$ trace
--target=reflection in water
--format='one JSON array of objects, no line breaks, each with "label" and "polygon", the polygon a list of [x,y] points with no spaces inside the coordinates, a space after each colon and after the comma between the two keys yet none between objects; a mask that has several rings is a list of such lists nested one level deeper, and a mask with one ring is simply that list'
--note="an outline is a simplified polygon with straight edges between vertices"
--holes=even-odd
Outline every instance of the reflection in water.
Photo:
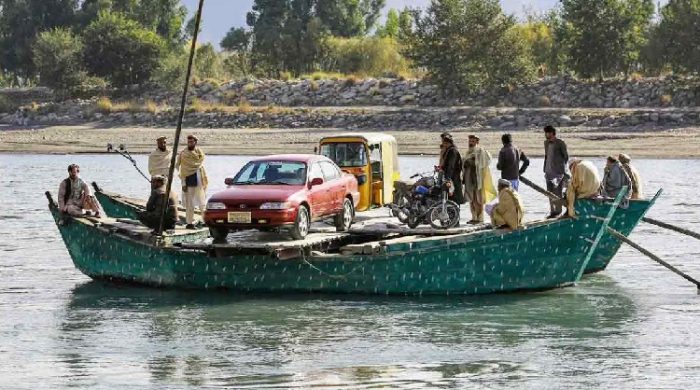
[{"label": "reflection in water", "polygon": [[[586,278],[577,287],[540,293],[469,297],[398,298],[334,295],[244,295],[151,289],[91,282],[75,269],[47,211],[43,190],[55,190],[70,162],[81,164],[86,179],[98,179],[104,188],[143,198],[149,194],[142,178],[121,158],[110,156],[40,156],[0,155],[0,197],[4,200],[0,230],[0,314],[0,389],[93,388],[165,389],[227,386],[233,388],[455,388],[478,387],[501,388],[695,388],[700,380],[700,326],[697,321],[700,303],[694,287],[624,246],[605,273]],[[700,231],[700,207],[695,200],[695,173],[700,167],[700,161],[681,160],[637,161],[649,190],[666,189],[650,216]],[[700,242],[647,226],[640,226],[632,238],[693,275],[700,277],[700,263],[689,261],[700,253]],[[209,156],[212,192],[223,188],[223,179],[242,166],[246,158]],[[546,200],[526,187],[521,191],[530,217],[544,216],[549,210]],[[402,176],[431,169],[434,158],[401,157]],[[534,159],[528,175],[539,184],[542,161]],[[137,156],[143,166],[147,157]]]}]

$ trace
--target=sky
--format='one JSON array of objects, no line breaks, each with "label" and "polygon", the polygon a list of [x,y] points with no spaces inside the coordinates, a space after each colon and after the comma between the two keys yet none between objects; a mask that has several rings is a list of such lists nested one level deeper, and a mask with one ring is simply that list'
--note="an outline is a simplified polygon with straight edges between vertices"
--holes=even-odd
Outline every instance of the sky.
[{"label": "sky", "polygon": [[[217,45],[231,27],[245,26],[246,13],[251,9],[254,0],[205,0],[201,41],[211,42]],[[543,11],[551,8],[557,4],[559,0],[501,0],[502,6],[507,13],[522,14],[524,10]],[[385,11],[391,8],[401,9],[406,6],[414,8],[424,8],[431,0],[387,0]],[[198,5],[198,0],[182,0],[192,14]],[[668,0],[662,0],[662,4]]]}]

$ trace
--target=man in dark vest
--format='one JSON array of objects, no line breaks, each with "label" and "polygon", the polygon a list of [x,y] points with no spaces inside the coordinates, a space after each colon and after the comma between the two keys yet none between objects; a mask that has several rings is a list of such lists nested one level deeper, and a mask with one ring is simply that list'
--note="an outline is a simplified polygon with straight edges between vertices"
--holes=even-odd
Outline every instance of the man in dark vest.
[{"label": "man in dark vest", "polygon": [[461,155],[454,143],[453,136],[449,133],[442,133],[441,136],[442,141],[440,147],[441,151],[439,165],[443,173],[446,180],[451,180],[454,191],[450,197],[450,200],[452,200],[458,204],[463,204],[465,200],[463,195],[462,176],[462,160]]},{"label": "man in dark vest", "polygon": [[70,164],[68,168],[69,177],[63,180],[60,185],[58,193],[59,210],[64,213],[77,217],[84,216],[93,216],[101,219],[104,214],[101,206],[91,191],[89,186],[80,177],[80,167],[76,164]]},{"label": "man in dark vest", "polygon": [[[161,175],[156,175],[151,178],[151,185],[152,191],[146,206],[146,211],[139,214],[139,219],[142,223],[150,228],[155,229],[159,229],[160,220],[163,207],[166,202],[165,192],[166,190],[166,178]],[[167,199],[167,208],[163,225],[163,229],[173,229],[178,221],[177,198],[172,190],[170,195]]]}]

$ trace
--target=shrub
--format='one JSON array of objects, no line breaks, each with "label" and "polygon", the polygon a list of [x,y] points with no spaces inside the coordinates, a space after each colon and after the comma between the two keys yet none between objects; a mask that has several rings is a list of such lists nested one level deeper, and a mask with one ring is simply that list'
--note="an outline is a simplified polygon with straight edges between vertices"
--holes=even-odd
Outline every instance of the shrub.
[{"label": "shrub", "polygon": [[45,31],[39,34],[33,46],[33,58],[39,78],[40,84],[55,89],[59,94],[63,93],[70,94],[81,86],[87,76],[82,65],[82,58],[83,42],[68,29],[55,29],[49,31]]},{"label": "shrub", "polygon": [[205,112],[207,107],[206,107],[200,99],[194,98],[188,107],[186,111],[192,113],[201,113]]},{"label": "shrub", "polygon": [[249,102],[243,97],[239,100],[237,107],[239,113],[248,113],[252,111],[252,108]]},{"label": "shrub", "polygon": [[381,77],[387,74],[399,74],[409,69],[409,62],[401,55],[399,44],[392,38],[365,37],[361,38],[343,38],[331,37],[326,40],[327,48],[326,54],[322,61],[322,68],[329,71],[334,71],[349,74],[356,74],[364,76]]},{"label": "shrub", "polygon": [[671,104],[672,102],[672,96],[668,94],[663,94],[665,95],[660,96],[660,104],[663,106],[667,106]]},{"label": "shrub", "polygon": [[351,87],[357,84],[360,80],[356,76],[352,75],[346,78],[344,84],[345,87]]},{"label": "shrub", "polygon": [[551,101],[549,97],[543,95],[538,98],[538,106],[543,107],[550,107],[551,105]]},{"label": "shrub", "polygon": [[315,92],[319,90],[319,85],[315,80],[311,80],[309,83],[309,90],[313,92]]},{"label": "shrub", "polygon": [[87,68],[92,74],[110,79],[113,86],[119,87],[141,83],[149,80],[159,67],[161,55],[165,52],[165,44],[163,40],[155,31],[144,28],[138,22],[128,19],[120,13],[108,12],[102,12],[97,19],[86,28],[84,34],[84,56]]},{"label": "shrub", "polygon": [[96,110],[101,113],[106,114],[107,114],[111,113],[113,109],[113,105],[111,99],[107,97],[102,97],[97,100],[97,101],[95,105]]},{"label": "shrub", "polygon": [[293,78],[291,72],[285,71],[283,71],[279,73],[279,79],[283,81],[288,81],[292,79]]},{"label": "shrub", "polygon": [[251,83],[246,83],[242,88],[243,93],[250,94],[248,93],[253,93],[255,90],[256,89],[255,84]]}]

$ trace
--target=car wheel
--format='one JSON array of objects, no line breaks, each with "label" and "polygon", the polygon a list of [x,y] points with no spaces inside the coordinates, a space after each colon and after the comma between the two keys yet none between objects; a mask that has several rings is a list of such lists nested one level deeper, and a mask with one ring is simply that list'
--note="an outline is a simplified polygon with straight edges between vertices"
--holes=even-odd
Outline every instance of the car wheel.
[{"label": "car wheel", "polygon": [[229,229],[224,227],[210,227],[209,230],[210,230],[210,234],[216,242],[217,241],[226,241],[229,231]]},{"label": "car wheel", "polygon": [[290,231],[291,237],[297,240],[305,238],[308,234],[310,226],[310,217],[309,212],[307,207],[303,205],[300,205],[295,222]]},{"label": "car wheel", "polygon": [[341,212],[335,216],[335,221],[336,231],[341,232],[349,230],[353,222],[354,218],[354,206],[351,200],[345,197],[343,204],[343,208]]}]

